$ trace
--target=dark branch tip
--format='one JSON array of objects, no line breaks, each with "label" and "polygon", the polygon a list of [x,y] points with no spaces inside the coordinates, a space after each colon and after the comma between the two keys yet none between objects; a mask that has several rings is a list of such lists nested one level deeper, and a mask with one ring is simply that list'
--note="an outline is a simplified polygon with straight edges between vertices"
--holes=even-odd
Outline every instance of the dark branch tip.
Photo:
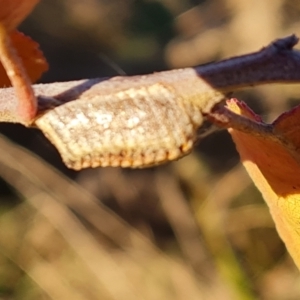
[{"label": "dark branch tip", "polygon": [[276,47],[277,49],[282,51],[285,50],[290,50],[298,43],[299,39],[295,34],[294,34],[287,37],[279,39],[273,42],[271,45]]}]

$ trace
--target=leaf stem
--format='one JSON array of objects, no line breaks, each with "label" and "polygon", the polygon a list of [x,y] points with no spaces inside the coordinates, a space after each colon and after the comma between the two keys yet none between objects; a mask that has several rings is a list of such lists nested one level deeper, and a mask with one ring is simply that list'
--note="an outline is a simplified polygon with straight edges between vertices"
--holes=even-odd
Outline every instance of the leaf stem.
[{"label": "leaf stem", "polygon": [[11,43],[10,37],[4,25],[0,23],[0,60],[2,64],[5,69],[8,76],[15,91],[16,97],[15,101],[16,103],[15,112],[17,121],[25,125],[30,125],[34,118],[37,112],[37,102],[32,88],[31,83],[25,70],[23,66],[22,62],[14,48]]}]

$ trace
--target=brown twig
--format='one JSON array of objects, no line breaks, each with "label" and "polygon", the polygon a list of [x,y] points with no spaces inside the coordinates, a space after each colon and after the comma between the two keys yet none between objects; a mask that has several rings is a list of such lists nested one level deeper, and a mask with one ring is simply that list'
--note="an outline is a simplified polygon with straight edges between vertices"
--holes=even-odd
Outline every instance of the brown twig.
[{"label": "brown twig", "polygon": [[285,38],[279,39],[273,42],[268,46],[257,52],[227,59],[222,61],[201,66],[195,68],[201,78],[210,83],[211,86],[223,92],[228,92],[242,88],[263,84],[272,83],[294,83],[299,82],[300,74],[299,65],[300,67],[300,52],[292,48],[297,44],[299,39],[294,34]]},{"label": "brown twig", "polygon": [[[206,115],[225,98],[228,92],[238,89],[260,84],[280,82],[285,83],[300,82],[300,52],[293,50],[293,46],[297,43],[298,39],[294,35],[276,41],[257,52],[194,68],[188,68],[161,72],[148,75],[127,77],[123,76],[107,79],[103,78],[33,86],[39,102],[39,111],[34,124],[46,135],[59,151],[68,167],[78,170],[87,167],[107,166],[142,167],[159,164],[182,157],[190,152],[197,138],[197,131],[202,125]],[[0,108],[5,106],[6,102],[12,103],[17,102],[11,89],[3,89],[0,93]],[[13,110],[1,112],[0,121],[9,121],[16,122]],[[225,111],[227,118],[229,113]]]},{"label": "brown twig", "polygon": [[[270,83],[291,83],[300,82],[300,52],[292,48],[297,44],[298,38],[294,35],[288,37],[275,41],[268,46],[257,52],[227,59],[222,61],[199,66],[194,68],[189,68],[167,71],[141,76],[126,76],[110,78],[98,78],[75,81],[33,85],[35,95],[37,95],[40,108],[40,113],[46,109],[50,109],[54,106],[62,105],[67,102],[82,99],[88,96],[86,100],[87,102],[91,96],[100,97],[109,94],[113,94],[123,90],[139,87],[144,84],[150,84],[162,82],[176,87],[179,84],[178,92],[181,91],[183,96],[187,98],[192,95],[202,98],[207,97],[206,93],[210,90],[215,89],[222,93],[226,93],[241,88],[250,87],[256,85]],[[17,102],[12,88],[5,88],[0,90],[0,108],[5,106],[5,102]],[[10,122],[18,122],[14,115],[5,116],[1,112],[0,121]],[[10,114],[15,113],[10,110]],[[202,81],[207,83],[205,86]],[[187,90],[191,87],[191,91]],[[191,84],[185,85],[190,82]]]}]

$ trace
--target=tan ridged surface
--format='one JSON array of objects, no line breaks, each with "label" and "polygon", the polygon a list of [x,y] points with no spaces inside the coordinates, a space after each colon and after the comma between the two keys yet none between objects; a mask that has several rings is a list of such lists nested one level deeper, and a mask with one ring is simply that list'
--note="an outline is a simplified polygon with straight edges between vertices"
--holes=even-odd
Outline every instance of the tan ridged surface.
[{"label": "tan ridged surface", "polygon": [[125,89],[111,95],[95,96],[87,100],[69,102],[50,111],[37,121],[37,125],[43,130],[62,155],[63,159],[67,166],[77,170],[88,167],[109,166],[136,167],[144,167],[157,164],[176,159],[190,152],[196,137],[196,132],[202,121],[200,110],[195,108],[193,104],[186,104],[182,96],[170,85],[158,83],[134,88]]}]

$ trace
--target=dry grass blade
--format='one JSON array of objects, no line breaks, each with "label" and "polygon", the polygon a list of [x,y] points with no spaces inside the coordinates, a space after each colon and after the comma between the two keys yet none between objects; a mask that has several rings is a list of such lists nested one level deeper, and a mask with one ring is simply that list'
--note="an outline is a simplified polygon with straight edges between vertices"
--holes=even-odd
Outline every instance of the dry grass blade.
[{"label": "dry grass blade", "polygon": [[[27,198],[29,202],[48,218],[54,226],[58,228],[89,269],[107,289],[112,299],[142,299],[141,296],[137,297],[137,287],[133,288],[126,277],[123,271],[106,251],[102,250],[100,246],[92,236],[92,235],[85,230],[78,219],[70,211],[64,204],[59,202],[57,198],[64,199],[68,199],[72,202],[72,195],[68,192],[63,196],[62,194],[58,195],[55,193],[55,189],[50,192],[49,187],[39,185],[36,180],[39,172],[46,171],[46,167],[35,159],[37,163],[31,174],[29,171],[30,164],[25,172],[26,165],[19,161],[16,168],[4,167],[4,155],[1,155],[2,175],[6,180]],[[5,148],[8,154],[14,156],[21,150],[16,147],[11,145],[11,149]],[[8,143],[2,139],[0,143],[9,147]],[[11,158],[6,160],[13,163],[17,160]],[[33,272],[32,277],[36,277],[35,272],[36,271],[30,271],[29,274]],[[30,161],[33,162],[29,155],[25,158]],[[82,192],[79,196],[83,199],[85,195]],[[48,181],[55,178],[53,177],[48,177]],[[55,199],[48,195],[54,194]],[[36,165],[41,164],[40,168]],[[101,214],[97,217],[101,218]],[[62,175],[61,178],[56,178],[62,180]],[[61,181],[60,184],[65,184]]]},{"label": "dry grass blade", "polygon": [[[232,246],[228,240],[227,233],[224,224],[224,216],[228,205],[231,200],[248,186],[251,181],[246,176],[244,169],[240,166],[227,173],[222,179],[218,181],[216,186],[206,191],[206,196],[203,195],[203,191],[199,187],[199,182],[201,182],[201,166],[193,156],[186,158],[193,167],[191,168],[192,176],[187,172],[180,172],[185,167],[179,163],[177,168],[174,168],[176,175],[184,180],[188,180],[187,184],[191,193],[190,200],[192,206],[195,212],[196,220],[200,229],[206,246],[209,252],[214,258],[216,268],[223,279],[235,294],[236,299],[254,299],[254,296],[250,289],[247,277],[234,252]],[[236,186],[235,189],[228,189],[228,186]]]},{"label": "dry grass blade", "polygon": [[51,222],[62,234],[71,246],[89,269],[97,278],[100,284],[104,286],[111,298],[116,300],[123,299],[143,299],[138,286],[133,286],[130,281],[126,276],[121,268],[108,252],[103,249],[96,241],[92,234],[87,231],[76,217],[63,205],[52,199],[46,193],[38,194],[38,188],[36,191],[36,196],[28,199],[29,202],[51,221]]},{"label": "dry grass blade", "polygon": [[[197,299],[206,289],[202,282],[197,280],[196,276],[192,273],[189,267],[179,260],[174,260],[160,252],[149,241],[116,217],[106,209],[100,206],[92,196],[78,186],[52,170],[50,166],[42,162],[22,149],[17,147],[2,137],[0,141],[0,147],[3,152],[0,158],[1,176],[22,194],[37,209],[58,229],[78,255],[85,263],[87,268],[94,274],[110,293],[114,299],[121,299],[119,294],[130,295],[127,299],[135,299],[136,292],[132,292],[131,285],[124,276],[123,269],[116,268],[116,264],[108,253],[102,251],[88,232],[84,230],[79,220],[70,211],[67,207],[71,208],[93,225],[103,234],[108,237],[120,247],[127,250],[125,254],[128,263],[134,260],[134,264],[138,264],[139,272],[148,274],[154,271],[146,265],[146,261],[160,261],[160,266],[165,274],[164,280],[168,282],[168,287],[173,286],[172,298],[181,300],[180,292],[177,296],[178,280],[185,274],[186,283],[190,288],[190,299]],[[120,278],[120,289],[116,290],[109,284],[114,278]],[[163,284],[159,293],[167,293]],[[112,234],[116,227],[119,231],[117,235]],[[115,275],[104,274],[106,269],[110,272]],[[138,284],[133,290],[140,288]],[[106,223],[102,218],[107,218]],[[98,269],[103,267],[103,272]]]},{"label": "dry grass blade", "polygon": [[[29,264],[24,262],[20,259],[17,260],[13,257],[8,249],[6,249],[6,245],[1,242],[1,248],[0,253],[11,260],[13,262],[20,267],[43,292],[46,295],[51,299],[56,300],[63,300],[67,299],[82,300],[86,299],[79,294],[77,290],[71,289],[69,285],[60,273],[58,268],[52,265],[44,259],[37,253],[34,253],[34,263]],[[34,251],[31,248],[30,251]]]},{"label": "dry grass blade", "polygon": [[156,184],[162,207],[177,237],[177,239],[185,255],[196,272],[204,277],[203,270],[207,272],[206,276],[210,276],[214,272],[210,268],[206,268],[205,265],[208,264],[206,249],[204,249],[203,244],[201,240],[199,228],[184,196],[178,185],[178,183],[173,176],[164,172],[158,172],[156,178]]},{"label": "dry grass blade", "polygon": [[[74,182],[56,171],[50,166],[38,159],[33,155],[23,149],[19,148],[12,144],[5,138],[1,136],[0,141],[1,154],[0,158],[1,172],[1,176],[10,182],[14,182],[14,187],[21,191],[24,196],[29,197],[35,196],[36,190],[31,191],[31,186],[35,186],[39,188],[40,192],[45,192],[52,196],[56,201],[61,202],[68,206],[83,217],[109,239],[119,246],[125,248],[137,246],[151,253],[156,251],[154,245],[148,240],[127,224],[115,214],[103,205],[93,196]],[[16,180],[21,178],[25,178],[26,182],[22,184],[23,180]]]}]

